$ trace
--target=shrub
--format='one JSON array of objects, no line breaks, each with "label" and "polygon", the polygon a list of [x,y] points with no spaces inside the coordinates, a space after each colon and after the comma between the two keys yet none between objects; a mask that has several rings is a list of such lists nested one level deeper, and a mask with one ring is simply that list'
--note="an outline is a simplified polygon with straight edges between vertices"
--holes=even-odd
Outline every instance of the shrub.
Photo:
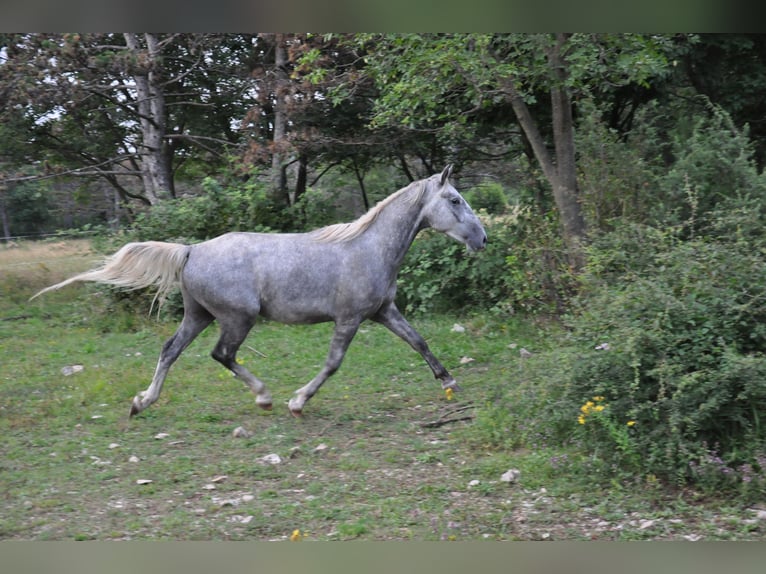
[{"label": "shrub", "polygon": [[567,322],[571,334],[566,349],[552,351],[546,361],[564,366],[541,374],[547,378],[538,382],[548,387],[547,405],[540,405],[539,424],[550,424],[562,443],[576,437],[581,446],[605,462],[605,468],[660,476],[680,483],[701,482],[700,467],[710,468],[709,460],[720,460],[731,472],[730,481],[741,485],[745,475],[735,478],[736,469],[748,469],[751,489],[753,475],[766,479],[766,468],[762,467],[766,430],[760,418],[766,407],[766,261],[762,247],[745,240],[728,241],[704,239],[680,241],[681,229],[670,231],[628,226],[593,243],[584,279],[585,288]]},{"label": "shrub", "polygon": [[569,294],[573,279],[565,263],[565,251],[557,232],[557,222],[554,215],[542,216],[527,208],[517,206],[507,214],[498,216],[481,215],[488,237],[487,249],[477,254],[467,253],[464,246],[440,234],[424,233],[417,238],[407,255],[400,271],[398,293],[398,305],[410,312],[427,312],[467,308],[538,312],[555,309]]},{"label": "shrub", "polygon": [[[654,221],[676,225],[680,222],[694,222],[706,220],[709,214],[719,215],[721,202],[739,204],[745,197],[755,197],[762,203],[766,198],[766,178],[759,171],[753,157],[753,146],[749,139],[747,125],[743,128],[736,126],[729,115],[719,107],[710,105],[708,115],[693,118],[693,124],[688,134],[680,130],[673,135],[674,144],[672,151],[674,161],[668,172],[658,179],[653,208]],[[693,225],[686,230],[692,233],[696,230]]]},{"label": "shrub", "polygon": [[474,210],[483,210],[490,214],[503,214],[508,208],[508,201],[503,187],[501,184],[493,182],[486,182],[467,191],[463,194],[465,198]]},{"label": "shrub", "polygon": [[156,240],[193,242],[208,239],[230,231],[254,231],[278,228],[285,224],[283,211],[276,206],[266,191],[266,187],[255,178],[248,182],[223,182],[208,176],[202,183],[203,193],[196,196],[167,200],[152,206],[149,210],[138,215],[128,232],[129,239],[137,241]]}]

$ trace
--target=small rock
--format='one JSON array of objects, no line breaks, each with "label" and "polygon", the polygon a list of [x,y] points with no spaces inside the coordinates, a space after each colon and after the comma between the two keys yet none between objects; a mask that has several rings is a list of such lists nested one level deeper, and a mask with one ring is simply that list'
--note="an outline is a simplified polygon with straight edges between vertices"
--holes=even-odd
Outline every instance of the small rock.
[{"label": "small rock", "polygon": [[243,427],[239,426],[232,431],[232,436],[235,438],[249,438],[251,435],[251,433]]},{"label": "small rock", "polygon": [[252,521],[253,517],[254,519],[253,515],[246,515],[248,516],[240,517],[242,518],[238,521],[242,524],[247,524]]},{"label": "small rock", "polygon": [[639,529],[643,530],[646,529],[650,528],[655,525],[655,520],[648,519],[644,519],[639,521]]},{"label": "small rock", "polygon": [[84,365],[73,365],[71,366],[66,366],[61,369],[61,373],[65,376],[70,376],[76,373],[80,372],[84,370]]},{"label": "small rock", "polygon": [[473,362],[476,360],[470,357],[464,356],[460,359],[460,364],[467,364]]},{"label": "small rock", "polygon": [[759,520],[766,520],[766,510],[757,510],[756,513],[756,518]]},{"label": "small rock", "polygon": [[313,450],[315,452],[321,452],[328,449],[329,448],[327,444],[323,443],[318,444]]},{"label": "small rock", "polygon": [[521,358],[525,358],[525,359],[530,357],[534,354],[524,348],[521,348],[519,352]]},{"label": "small rock", "polygon": [[137,456],[133,455],[129,457],[128,461],[132,463],[138,463],[140,459]]},{"label": "small rock", "polygon": [[117,443],[110,443],[108,446],[109,449],[114,449],[119,447],[120,445]]},{"label": "small rock", "polygon": [[465,332],[465,327],[462,326],[462,325],[455,323],[452,328],[451,331],[454,332],[461,333]]},{"label": "small rock", "polygon": [[154,437],[156,439],[163,439],[169,437],[167,436],[171,436],[169,434],[164,432],[159,432],[161,433],[157,433]]},{"label": "small rock", "polygon": [[690,534],[688,535],[684,535],[683,538],[688,541],[693,542],[699,541],[703,538],[702,535],[698,534]]},{"label": "small rock", "polygon": [[502,474],[500,480],[503,482],[512,483],[516,482],[519,478],[521,473],[518,469],[509,469],[508,471]]},{"label": "small rock", "polygon": [[274,465],[282,463],[281,457],[277,454],[273,453],[264,456],[259,459],[261,462]]},{"label": "small rock", "polygon": [[518,344],[516,343],[510,343],[508,346],[509,349],[514,350],[518,347]]},{"label": "small rock", "polygon": [[141,485],[149,484],[153,482],[152,480],[148,479],[137,479],[136,482],[136,484]]},{"label": "small rock", "polygon": [[250,502],[254,500],[255,496],[250,494],[243,494],[241,498],[243,502]]},{"label": "small rock", "polygon": [[202,486],[202,489],[207,490],[214,490],[217,488],[215,484],[209,483]]},{"label": "small rock", "polygon": [[480,481],[476,479],[469,481],[468,486],[471,487],[476,486],[480,484]]},{"label": "small rock", "polygon": [[215,483],[219,483],[224,481],[229,477],[226,475],[220,475],[211,479],[211,482]]}]

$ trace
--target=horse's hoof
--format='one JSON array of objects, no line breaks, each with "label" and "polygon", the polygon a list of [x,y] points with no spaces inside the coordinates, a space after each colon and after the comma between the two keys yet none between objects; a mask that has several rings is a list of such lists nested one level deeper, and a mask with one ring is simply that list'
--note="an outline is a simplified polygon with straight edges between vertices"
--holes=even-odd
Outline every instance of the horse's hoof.
[{"label": "horse's hoof", "polygon": [[300,419],[304,418],[303,417],[302,409],[295,409],[289,408],[290,413],[296,418]]},{"label": "horse's hoof", "polygon": [[453,381],[446,383],[442,384],[442,388],[445,390],[447,389],[451,389],[455,392],[461,392],[462,388],[453,380]]},{"label": "horse's hoof", "polygon": [[141,412],[140,404],[137,404],[137,399],[134,399],[132,403],[131,402],[131,406],[129,414],[129,418],[131,418]]},{"label": "horse's hoof", "polygon": [[257,403],[256,401],[257,406],[264,410],[269,411],[271,411],[273,406],[272,403]]}]

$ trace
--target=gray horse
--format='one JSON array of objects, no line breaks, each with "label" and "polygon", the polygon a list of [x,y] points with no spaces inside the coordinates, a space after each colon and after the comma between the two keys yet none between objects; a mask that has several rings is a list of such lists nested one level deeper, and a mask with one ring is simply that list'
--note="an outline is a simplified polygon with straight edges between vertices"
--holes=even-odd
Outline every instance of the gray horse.
[{"label": "gray horse", "polygon": [[174,335],[164,343],[150,387],[133,398],[130,416],[140,413],[158,399],[169,368],[201,331],[218,319],[221,334],[211,356],[240,378],[256,396],[256,404],[265,409],[271,409],[272,397],[262,382],[236,361],[236,354],[259,315],[275,321],[292,324],[334,321],[335,327],[329,352],[323,369],[288,401],[291,414],[300,416],[306,403],[339,367],[349,345],[363,320],[369,319],[383,324],[421,354],[444,389],[460,390],[452,376],[434,356],[423,338],[404,318],[394,303],[398,270],[418,231],[430,227],[463,243],[472,251],[483,249],[487,241],[485,230],[467,203],[449,182],[452,166],[447,166],[442,173],[413,183],[390,195],[354,222],[332,225],[308,233],[282,234],[234,232],[194,245],[159,242],[130,243],[124,246],[99,268],[86,272],[40,291],[33,297],[78,281],[94,281],[134,289],[155,286],[160,304],[169,290],[180,284],[184,305],[184,318]]}]

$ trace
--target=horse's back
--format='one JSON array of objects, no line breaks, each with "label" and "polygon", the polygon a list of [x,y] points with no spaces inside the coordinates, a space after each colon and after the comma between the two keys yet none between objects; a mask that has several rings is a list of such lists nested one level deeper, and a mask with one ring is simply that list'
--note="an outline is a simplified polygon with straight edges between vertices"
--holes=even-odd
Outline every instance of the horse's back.
[{"label": "horse's back", "polygon": [[213,312],[233,309],[240,313],[253,313],[286,323],[311,323],[338,319],[339,315],[348,312],[367,312],[377,294],[364,292],[364,285],[377,285],[362,272],[351,272],[356,266],[351,262],[358,258],[347,244],[331,244],[318,242],[307,234],[290,234],[233,232],[193,246],[182,279],[184,288],[189,295]]}]

